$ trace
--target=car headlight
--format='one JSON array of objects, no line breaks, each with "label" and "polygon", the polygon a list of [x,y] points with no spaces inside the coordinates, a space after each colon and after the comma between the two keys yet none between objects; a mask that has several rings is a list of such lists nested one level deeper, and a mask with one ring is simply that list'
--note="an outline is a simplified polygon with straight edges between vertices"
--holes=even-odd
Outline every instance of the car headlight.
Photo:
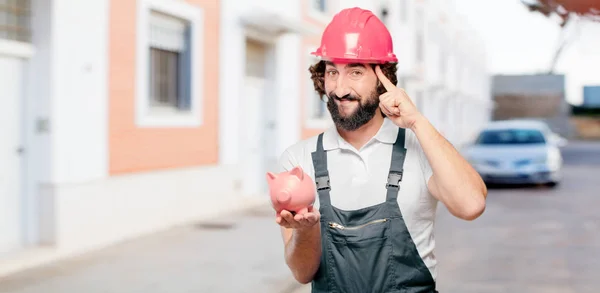
[{"label": "car headlight", "polygon": [[548,160],[547,160],[549,168],[554,169],[559,169],[562,162],[560,151],[556,150],[552,151],[551,150],[548,154]]}]

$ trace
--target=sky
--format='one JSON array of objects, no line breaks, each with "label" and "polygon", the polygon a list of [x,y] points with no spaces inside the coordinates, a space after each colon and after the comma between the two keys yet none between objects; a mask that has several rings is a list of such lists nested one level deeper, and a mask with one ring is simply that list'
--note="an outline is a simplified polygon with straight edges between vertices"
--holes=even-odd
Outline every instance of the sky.
[{"label": "sky", "polygon": [[[492,74],[528,74],[545,73],[549,70],[555,52],[561,39],[561,29],[557,18],[548,18],[537,12],[531,12],[518,0],[454,0],[456,12],[461,15],[482,38],[486,49],[488,70]],[[570,104],[580,104],[583,99],[583,85],[600,85],[600,29],[600,23],[576,25],[580,32],[575,40],[563,52],[556,67],[556,73],[565,74],[566,99]]]},{"label": "sky", "polygon": [[538,13],[529,12],[525,6],[518,0],[455,0],[456,11],[461,14],[466,20],[479,34],[484,40],[488,57],[488,67],[492,74],[502,73],[507,74],[534,73],[547,71],[550,65],[554,51],[558,44],[560,28],[555,20],[549,19]]}]

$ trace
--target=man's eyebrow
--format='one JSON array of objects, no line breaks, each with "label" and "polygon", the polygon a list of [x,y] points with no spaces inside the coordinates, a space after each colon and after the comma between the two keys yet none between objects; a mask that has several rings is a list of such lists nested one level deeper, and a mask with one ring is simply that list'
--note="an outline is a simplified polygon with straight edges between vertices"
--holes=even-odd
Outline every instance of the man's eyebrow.
[{"label": "man's eyebrow", "polygon": [[[345,66],[346,68],[350,68],[357,67],[366,68],[366,66],[364,64],[360,63],[350,63]],[[329,61],[325,61],[326,66],[331,66],[335,67],[335,64],[333,62]]]},{"label": "man's eyebrow", "polygon": [[350,68],[354,67],[359,67],[366,68],[364,64],[360,63],[352,63],[345,66]]}]

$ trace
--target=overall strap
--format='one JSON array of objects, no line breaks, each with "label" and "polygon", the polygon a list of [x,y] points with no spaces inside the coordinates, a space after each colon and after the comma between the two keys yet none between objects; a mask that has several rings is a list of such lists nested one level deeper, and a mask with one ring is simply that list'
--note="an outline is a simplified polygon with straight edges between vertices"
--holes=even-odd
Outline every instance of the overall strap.
[{"label": "overall strap", "polygon": [[323,147],[323,133],[318,135],[317,147],[315,152],[312,152],[312,157],[315,174],[315,181],[319,198],[320,206],[323,207],[330,206],[330,196],[329,192],[331,188],[330,183],[328,170],[327,165],[327,155]]},{"label": "overall strap", "polygon": [[386,201],[391,202],[395,202],[397,198],[400,187],[400,182],[402,181],[403,173],[403,167],[407,151],[405,147],[405,128],[399,128],[397,138],[393,146],[391,162],[390,170],[388,176],[386,187],[387,190]]}]

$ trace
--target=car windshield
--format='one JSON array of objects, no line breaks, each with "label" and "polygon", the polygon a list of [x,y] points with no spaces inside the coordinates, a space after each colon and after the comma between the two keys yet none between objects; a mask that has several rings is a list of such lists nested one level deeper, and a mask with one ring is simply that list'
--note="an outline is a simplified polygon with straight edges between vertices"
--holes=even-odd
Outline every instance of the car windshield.
[{"label": "car windshield", "polygon": [[479,136],[476,143],[482,145],[504,145],[508,144],[512,145],[519,144],[542,144],[546,142],[544,137],[542,133],[538,130],[530,129],[500,129],[496,130],[487,130],[482,132]]}]

